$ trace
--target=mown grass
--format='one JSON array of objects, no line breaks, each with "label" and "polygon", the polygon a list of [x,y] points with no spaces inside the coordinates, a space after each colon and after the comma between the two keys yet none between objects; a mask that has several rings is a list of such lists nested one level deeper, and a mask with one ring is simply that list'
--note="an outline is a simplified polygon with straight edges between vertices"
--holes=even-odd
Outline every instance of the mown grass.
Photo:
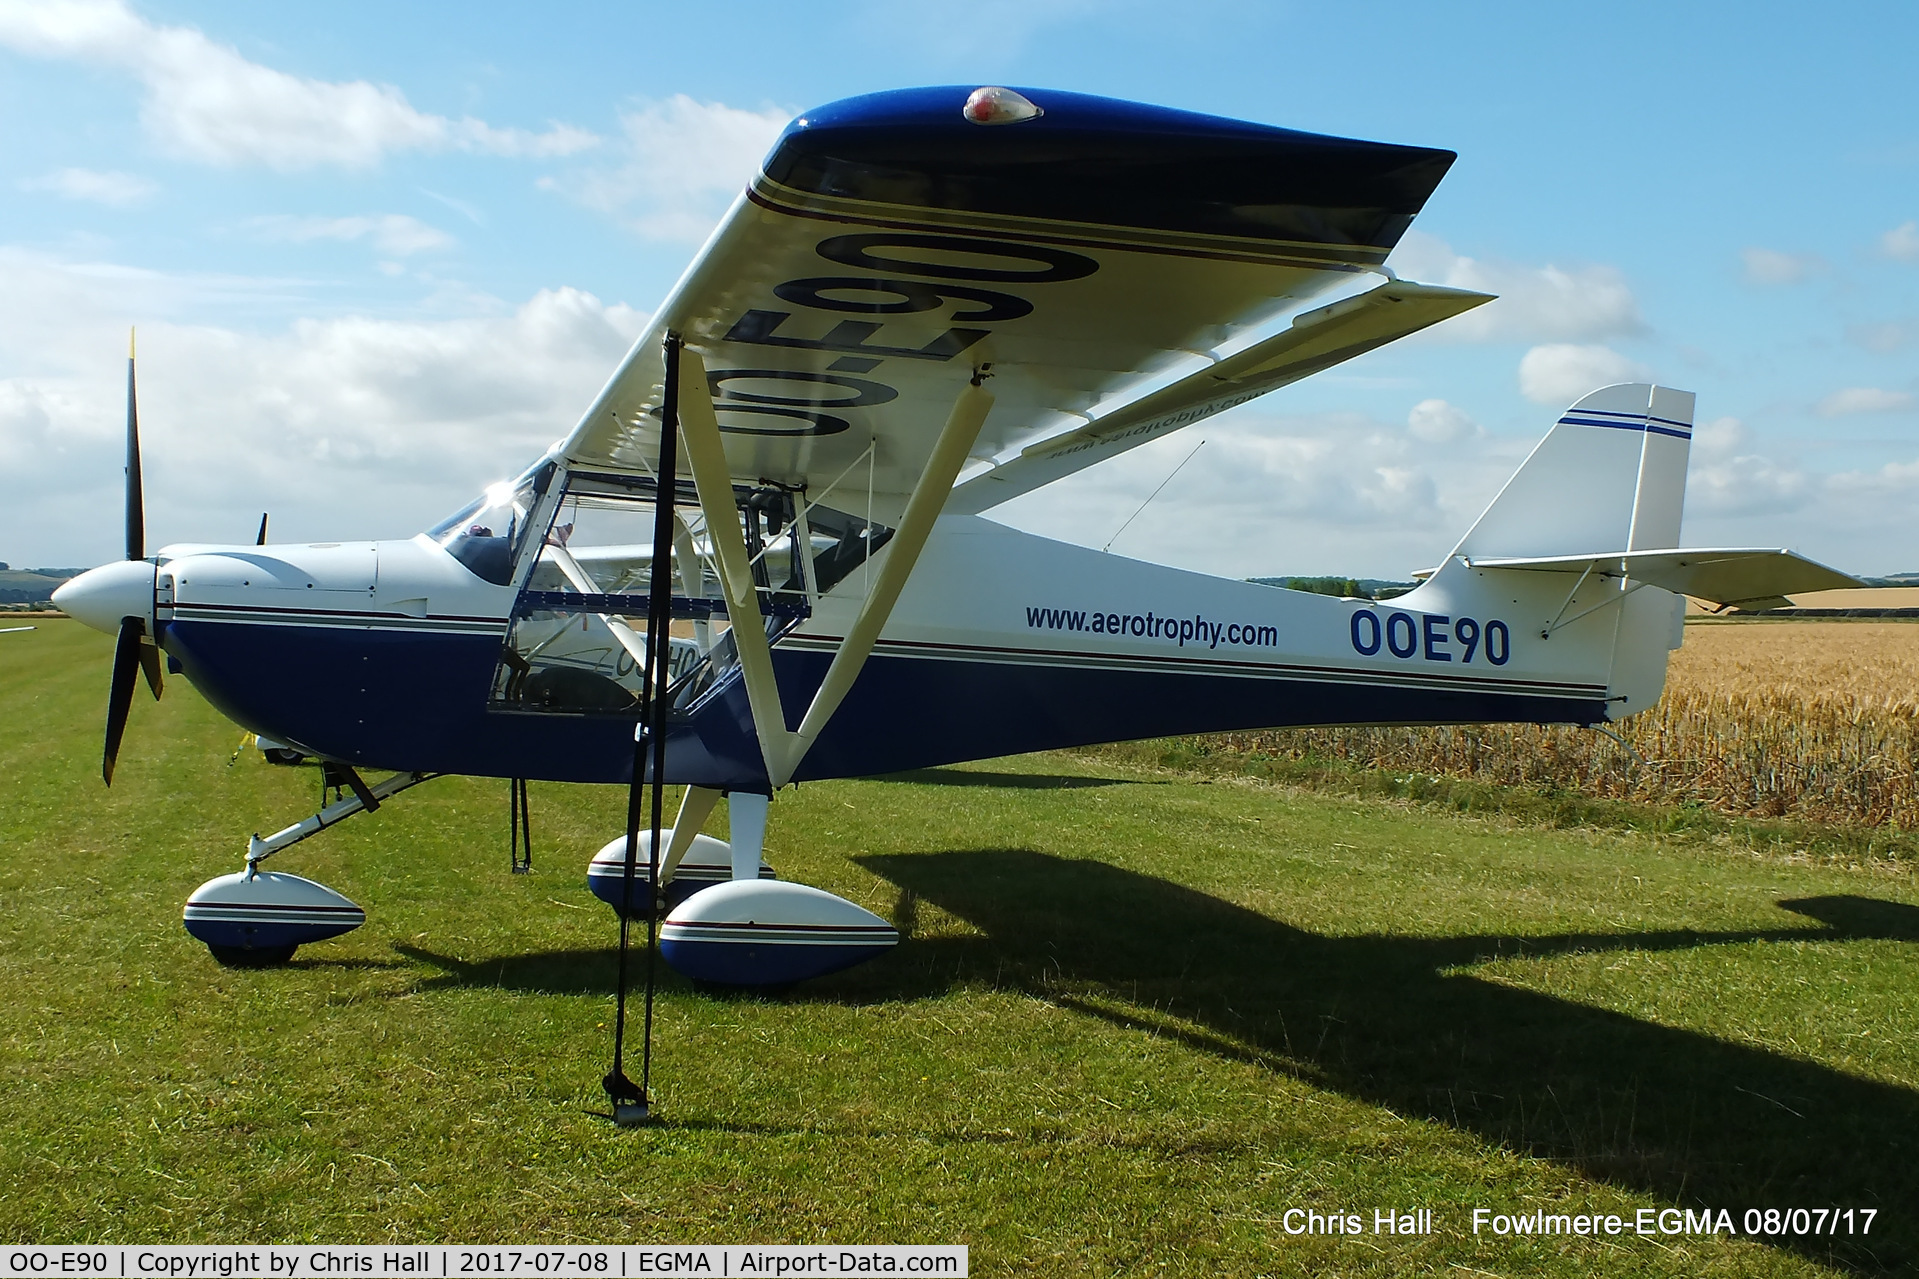
[{"label": "mown grass", "polygon": [[[1517,813],[1470,813],[1061,754],[799,789],[775,805],[769,856],[781,872],[879,909],[910,936],[893,956],[779,999],[723,998],[663,982],[655,1079],[660,1125],[626,1132],[603,1120],[615,928],[582,886],[584,861],[622,822],[618,790],[535,785],[535,873],[508,874],[504,783],[444,778],[285,854],[275,865],[325,881],[369,907],[368,926],[268,973],[218,969],[179,927],[179,905],[197,883],[238,866],[245,837],[310,811],[314,771],[225,761],[236,733],[177,680],[162,704],[138,703],[113,791],[96,780],[109,641],[62,622],[0,643],[0,1060],[0,1234],[17,1240],[697,1240],[966,1242],[977,1274],[1790,1274],[1910,1270],[1918,1260],[1919,888],[1899,861],[1822,859],[1620,825],[1544,827]],[[1879,1207],[1869,1240],[1496,1240],[1469,1234],[1470,1208],[1620,1212],[1667,1205]],[[1433,1208],[1439,1230],[1427,1239],[1288,1237],[1280,1218],[1291,1207],[1371,1213],[1374,1207]]]}]

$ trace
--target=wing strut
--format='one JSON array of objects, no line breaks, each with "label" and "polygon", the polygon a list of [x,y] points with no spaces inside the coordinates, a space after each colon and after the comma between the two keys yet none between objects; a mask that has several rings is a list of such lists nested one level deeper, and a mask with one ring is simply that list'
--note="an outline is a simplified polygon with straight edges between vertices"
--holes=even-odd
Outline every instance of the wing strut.
[{"label": "wing strut", "polygon": [[961,392],[910,497],[898,527],[885,549],[886,555],[858,617],[841,644],[794,737],[787,775],[794,771],[846,696],[867,660],[917,560],[995,401],[976,375]]},{"label": "wing strut", "polygon": [[680,431],[720,573],[731,630],[767,772],[774,788],[782,784],[791,773],[782,769],[788,739],[760,606],[703,360],[690,348],[681,348],[677,394]]},{"label": "wing strut", "polygon": [[786,783],[847,695],[876,643],[995,401],[976,376],[961,390],[885,550],[885,557],[859,614],[839,648],[796,733],[788,730],[774,675],[770,650],[735,504],[730,476],[702,361],[691,349],[683,351],[679,393],[680,425],[709,535],[716,551],[746,689],[771,784],[776,789]]}]

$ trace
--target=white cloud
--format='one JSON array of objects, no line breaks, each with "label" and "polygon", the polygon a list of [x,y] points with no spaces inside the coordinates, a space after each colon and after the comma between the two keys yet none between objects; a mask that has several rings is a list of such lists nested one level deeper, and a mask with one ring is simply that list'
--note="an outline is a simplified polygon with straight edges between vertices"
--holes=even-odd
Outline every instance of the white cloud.
[{"label": "white cloud", "polygon": [[1192,451],[1201,428],[1207,442],[1113,544],[1112,553],[1233,576],[1327,573],[1397,578],[1438,561],[1511,475],[1534,440],[1476,436],[1468,446],[1435,447],[1404,424],[1385,422],[1360,413],[1274,414],[1245,407],[1139,448],[993,510],[990,518],[1059,539],[1099,548]]},{"label": "white cloud", "polygon": [[[1919,461],[1887,463],[1876,470],[1843,472],[1829,477],[1827,486],[1849,501],[1864,497],[1889,496],[1907,499],[1919,495]],[[1905,501],[1900,504],[1910,511],[1912,503]]]},{"label": "white cloud", "polygon": [[406,256],[417,252],[447,248],[455,243],[451,235],[406,215],[387,214],[331,218],[278,216],[254,218],[248,224],[260,238],[272,241],[303,243],[319,240],[356,241],[369,240],[381,253],[394,256]]},{"label": "white cloud", "polygon": [[82,61],[118,68],[134,76],[146,90],[140,113],[144,128],[167,150],[191,160],[220,165],[262,164],[285,172],[323,166],[367,168],[394,151],[452,149],[509,156],[542,157],[572,154],[599,141],[590,132],[559,124],[543,132],[496,128],[470,116],[456,120],[416,110],[398,88],[363,81],[333,82],[297,76],[255,63],[193,28],[155,25],[138,16],[121,0],[0,0],[0,45],[31,56]]},{"label": "white cloud", "polygon": [[1415,438],[1430,443],[1450,443],[1483,433],[1482,428],[1463,410],[1442,399],[1425,399],[1416,404],[1408,414],[1408,429]]},{"label": "white cloud", "polygon": [[1592,265],[1570,269],[1551,264],[1541,267],[1462,256],[1437,237],[1413,229],[1402,239],[1391,260],[1395,270],[1408,278],[1499,295],[1500,299],[1442,323],[1431,330],[1438,341],[1587,342],[1642,333],[1646,328],[1635,299],[1622,273],[1612,266]]},{"label": "white cloud", "polygon": [[1528,400],[1552,406],[1567,406],[1600,387],[1617,383],[1645,380],[1650,376],[1645,367],[1603,345],[1547,344],[1531,348],[1521,360],[1518,371],[1520,391]]},{"label": "white cloud", "polygon": [[1797,467],[1758,455],[1740,455],[1690,468],[1688,477],[1686,507],[1689,516],[1745,516],[1781,513],[1801,508],[1816,495],[1816,480]]},{"label": "white cloud", "polygon": [[1752,451],[1752,434],[1738,418],[1726,416],[1698,424],[1694,430],[1686,500],[1688,514],[1709,516],[1741,516],[1783,512],[1803,506],[1816,492],[1817,481],[1796,465],[1780,462]]},{"label": "white cloud", "polygon": [[158,189],[155,184],[141,177],[113,171],[97,171],[80,168],[66,168],[36,178],[24,179],[18,184],[22,190],[50,192],[68,199],[98,203],[115,207],[130,207],[148,200]]},{"label": "white cloud", "polygon": [[1855,324],[1847,327],[1846,334],[1849,340],[1868,351],[1883,354],[1897,350],[1913,340],[1917,326],[1909,322],[1887,321],[1883,322]]},{"label": "white cloud", "polygon": [[698,244],[707,236],[725,209],[754,176],[758,166],[788,121],[789,112],[773,108],[751,111],[718,103],[702,103],[682,94],[622,114],[623,152],[617,165],[541,179],[540,185],[613,217],[648,239]]},{"label": "white cloud", "polygon": [[[1332,573],[1395,578],[1438,562],[1516,470],[1545,427],[1510,436],[1487,433],[1441,446],[1422,440],[1410,428],[1357,413],[1271,414],[1247,407],[1213,419],[1204,429],[1209,442],[1114,543],[1112,553],[1233,576]],[[1906,538],[1919,530],[1919,462],[1834,477],[1811,471],[1793,457],[1774,455],[1739,419],[1721,416],[1697,428],[1687,491],[1686,545],[1796,545],[1828,563],[1875,572],[1910,566],[1881,563],[1889,529]],[[1160,440],[989,512],[991,518],[1040,534],[1098,548],[1192,450],[1191,431]]]},{"label": "white cloud", "polygon": [[1747,247],[1741,254],[1746,279],[1750,282],[1763,285],[1781,285],[1798,283],[1826,268],[1824,260],[1815,254],[1792,254],[1760,247]]},{"label": "white cloud", "polygon": [[1814,410],[1820,417],[1832,417],[1863,413],[1895,411],[1913,407],[1916,399],[1912,393],[1871,387],[1849,387],[1829,394],[1817,403]]},{"label": "white cloud", "polygon": [[642,314],[571,288],[546,289],[503,313],[437,320],[313,319],[259,333],[193,321],[205,295],[241,287],[71,263],[0,249],[0,291],[51,323],[0,310],[0,366],[34,371],[0,379],[0,466],[14,496],[0,506],[0,557],[18,562],[97,561],[114,555],[113,535],[96,514],[118,502],[126,336],[129,315],[140,314],[140,381],[150,541],[242,539],[269,508],[277,536],[291,539],[408,536],[489,483],[521,467],[570,430],[645,324]]},{"label": "white cloud", "polygon": [[1919,222],[1910,220],[1882,234],[1879,248],[1888,256],[1903,262],[1919,262]]},{"label": "white cloud", "polygon": [[1690,456],[1695,463],[1702,461],[1724,461],[1736,456],[1749,444],[1751,434],[1739,417],[1723,416],[1695,425],[1690,448]]},{"label": "white cloud", "polygon": [[1209,504],[1248,509],[1265,500],[1281,515],[1311,515],[1324,522],[1341,525],[1363,524],[1385,517],[1413,526],[1430,526],[1438,512],[1437,493],[1431,476],[1412,466],[1390,434],[1374,434],[1362,418],[1326,423],[1332,429],[1323,434],[1219,432],[1209,442],[1213,448],[1197,457],[1196,487],[1207,494]]},{"label": "white cloud", "polygon": [[460,214],[475,225],[483,226],[487,224],[487,219],[480,209],[470,203],[420,186],[417,190],[422,194],[442,204]]},{"label": "white cloud", "polygon": [[[1826,474],[1809,473],[1793,463],[1744,454],[1727,466],[1695,466],[1688,489],[1687,543],[1709,545],[1789,545],[1846,571],[1873,574],[1912,569],[1907,550],[1919,535],[1919,460],[1890,462],[1873,469]],[[1791,520],[1779,519],[1781,512],[1792,512]]]}]

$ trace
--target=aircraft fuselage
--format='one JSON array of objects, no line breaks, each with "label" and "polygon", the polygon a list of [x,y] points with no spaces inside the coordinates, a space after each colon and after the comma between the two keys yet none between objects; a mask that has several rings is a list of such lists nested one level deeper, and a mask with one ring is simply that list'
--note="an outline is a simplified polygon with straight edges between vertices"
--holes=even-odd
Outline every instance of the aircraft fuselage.
[{"label": "aircraft fuselage", "polygon": [[[1608,625],[1577,627],[1540,639],[1551,591],[1488,593],[1441,579],[1392,601],[1342,600],[1170,569],[1040,538],[976,517],[945,517],[853,692],[796,772],[795,780],[865,775],[1035,750],[1173,734],[1332,723],[1600,722],[1635,709],[1607,699]],[[241,725],[331,759],[371,768],[613,783],[631,778],[634,716],[504,709],[494,691],[517,591],[482,581],[428,537],[408,541],[283,547],[186,548],[159,568],[153,619],[163,650],[211,702]],[[744,687],[735,669],[674,715],[665,780],[732,790],[768,787]],[[855,572],[773,645],[783,705],[804,709],[860,603],[862,583]]]}]

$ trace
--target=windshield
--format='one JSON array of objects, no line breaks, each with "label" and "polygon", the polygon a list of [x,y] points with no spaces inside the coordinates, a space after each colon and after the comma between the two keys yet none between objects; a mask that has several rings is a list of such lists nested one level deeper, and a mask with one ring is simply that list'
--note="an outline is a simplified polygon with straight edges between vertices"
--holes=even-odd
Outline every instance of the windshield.
[{"label": "windshield", "polygon": [[478,577],[497,585],[511,585],[513,566],[525,539],[532,510],[551,480],[555,464],[545,461],[515,481],[493,484],[482,496],[428,530],[428,534]]}]

